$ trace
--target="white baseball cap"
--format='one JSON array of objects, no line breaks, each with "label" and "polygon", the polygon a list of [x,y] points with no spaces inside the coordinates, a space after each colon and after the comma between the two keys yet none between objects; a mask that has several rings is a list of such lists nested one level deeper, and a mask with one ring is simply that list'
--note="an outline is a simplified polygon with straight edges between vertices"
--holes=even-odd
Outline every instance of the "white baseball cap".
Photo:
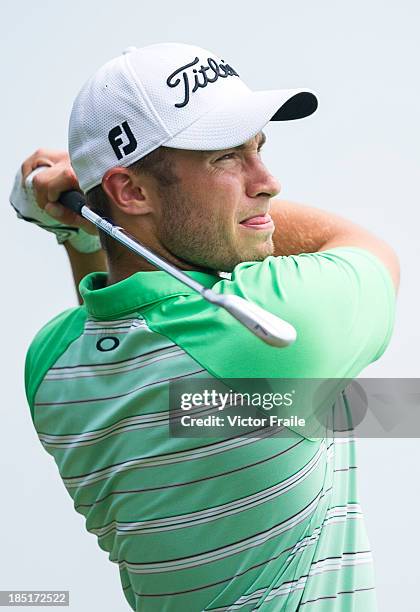
[{"label": "white baseball cap", "polygon": [[115,166],[128,166],[160,146],[193,150],[217,150],[235,147],[254,137],[270,121],[282,121],[306,117],[315,111],[318,103],[314,93],[306,89],[251,91],[240,78],[236,69],[210,51],[195,46],[177,43],[161,43],[139,48],[130,47],[126,52],[103,65],[84,85],[74,101],[69,126],[69,150],[71,161],[81,187],[86,192],[100,183],[106,171]]}]

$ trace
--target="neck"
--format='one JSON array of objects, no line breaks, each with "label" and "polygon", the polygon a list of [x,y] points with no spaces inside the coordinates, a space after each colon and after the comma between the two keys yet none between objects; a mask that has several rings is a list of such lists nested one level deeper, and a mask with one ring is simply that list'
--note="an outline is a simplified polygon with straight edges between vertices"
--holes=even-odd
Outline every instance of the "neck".
[{"label": "neck", "polygon": [[[131,276],[137,272],[150,272],[160,270],[158,268],[141,257],[137,255],[126,252],[112,259],[108,258],[108,275],[107,286],[117,283]],[[157,253],[167,261],[182,270],[189,271],[197,271],[209,274],[218,275],[217,271],[208,268],[196,266],[184,260],[178,258],[170,254],[162,255]]]}]

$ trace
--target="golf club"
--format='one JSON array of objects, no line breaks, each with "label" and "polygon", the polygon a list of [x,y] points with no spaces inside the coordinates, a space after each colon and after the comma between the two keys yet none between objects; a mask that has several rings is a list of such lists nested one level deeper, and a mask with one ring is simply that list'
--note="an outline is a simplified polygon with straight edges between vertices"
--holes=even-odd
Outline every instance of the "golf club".
[{"label": "golf club", "polygon": [[297,336],[295,328],[290,324],[255,304],[235,295],[219,294],[191,278],[181,270],[143,245],[123,228],[115,225],[106,219],[93,212],[86,204],[84,196],[79,191],[71,190],[62,193],[59,199],[61,204],[89,221],[133,252],[142,257],[157,268],[166,272],[197,292],[209,302],[223,308],[248,329],[267,344],[276,347],[287,347],[295,341]]}]

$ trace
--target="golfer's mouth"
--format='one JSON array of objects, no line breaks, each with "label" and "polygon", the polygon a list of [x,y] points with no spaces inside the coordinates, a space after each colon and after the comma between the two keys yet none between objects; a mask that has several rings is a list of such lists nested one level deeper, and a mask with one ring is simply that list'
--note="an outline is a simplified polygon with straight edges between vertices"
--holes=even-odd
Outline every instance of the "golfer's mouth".
[{"label": "golfer's mouth", "polygon": [[240,225],[247,228],[257,230],[269,230],[274,228],[274,224],[270,215],[267,212],[265,215],[261,215],[248,218],[241,222],[240,221]]}]

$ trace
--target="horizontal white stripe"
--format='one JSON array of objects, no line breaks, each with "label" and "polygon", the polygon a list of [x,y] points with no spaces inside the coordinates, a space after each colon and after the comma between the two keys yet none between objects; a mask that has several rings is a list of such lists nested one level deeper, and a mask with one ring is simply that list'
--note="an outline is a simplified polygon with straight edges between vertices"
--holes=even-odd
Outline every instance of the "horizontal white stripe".
[{"label": "horizontal white stripe", "polygon": [[158,362],[165,359],[174,358],[187,355],[182,349],[171,349],[152,356],[152,357],[145,355],[133,360],[128,363],[119,364],[103,364],[90,367],[86,366],[79,368],[68,368],[57,371],[49,371],[43,380],[67,380],[76,379],[93,376],[97,376],[115,374],[121,374],[141,368]]},{"label": "horizontal white stripe", "polygon": [[98,320],[100,319],[95,320],[90,318],[86,319],[85,324],[85,328],[108,327],[117,326],[123,324],[132,324],[137,322],[143,324],[147,323],[143,317],[131,317],[129,318],[122,318],[110,320]]}]

